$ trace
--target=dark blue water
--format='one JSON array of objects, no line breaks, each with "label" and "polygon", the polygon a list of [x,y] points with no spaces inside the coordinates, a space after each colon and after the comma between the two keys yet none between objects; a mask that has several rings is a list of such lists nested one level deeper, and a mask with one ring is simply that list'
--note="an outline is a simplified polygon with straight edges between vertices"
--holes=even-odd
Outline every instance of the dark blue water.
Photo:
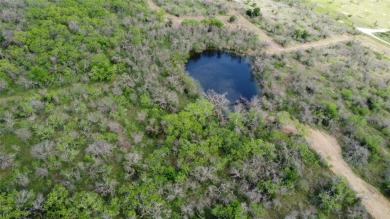
[{"label": "dark blue water", "polygon": [[227,92],[226,98],[232,103],[243,97],[249,100],[254,96],[258,94],[259,91],[252,77],[247,57],[241,57],[227,52],[211,51],[202,52],[204,53],[192,55],[186,66],[186,69],[192,77],[198,80],[205,91],[209,90],[213,90],[218,93],[222,94]]}]

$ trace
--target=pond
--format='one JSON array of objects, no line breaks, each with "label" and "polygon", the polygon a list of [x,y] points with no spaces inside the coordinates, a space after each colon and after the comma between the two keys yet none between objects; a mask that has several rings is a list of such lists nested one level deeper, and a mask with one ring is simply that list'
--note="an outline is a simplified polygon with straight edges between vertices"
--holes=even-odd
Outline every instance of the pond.
[{"label": "pond", "polygon": [[226,98],[232,103],[234,103],[242,97],[249,100],[254,96],[260,92],[252,76],[249,65],[249,57],[241,57],[231,53],[212,50],[208,50],[200,54],[193,54],[186,65],[186,69],[194,79],[198,80],[204,90],[213,90],[218,93],[222,94],[226,92],[227,93]]}]

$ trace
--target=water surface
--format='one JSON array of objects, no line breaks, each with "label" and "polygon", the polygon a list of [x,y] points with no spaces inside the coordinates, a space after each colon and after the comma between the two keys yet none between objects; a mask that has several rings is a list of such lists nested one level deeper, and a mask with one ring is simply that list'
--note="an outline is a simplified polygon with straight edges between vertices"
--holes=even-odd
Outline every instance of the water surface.
[{"label": "water surface", "polygon": [[258,94],[259,91],[252,76],[248,62],[249,58],[247,57],[241,57],[228,52],[212,51],[206,51],[200,54],[193,54],[186,66],[186,69],[192,77],[198,80],[205,91],[209,90],[213,90],[218,93],[222,94],[226,92],[227,93],[226,98],[232,103],[236,102],[241,96],[249,100],[254,96]]}]

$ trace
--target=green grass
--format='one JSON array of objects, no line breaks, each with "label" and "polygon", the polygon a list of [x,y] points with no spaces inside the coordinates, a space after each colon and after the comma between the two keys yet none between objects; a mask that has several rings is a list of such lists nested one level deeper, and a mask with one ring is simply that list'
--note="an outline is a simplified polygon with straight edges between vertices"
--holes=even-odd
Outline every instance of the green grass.
[{"label": "green grass", "polygon": [[390,43],[390,30],[389,32],[377,33],[373,34],[380,38]]},{"label": "green grass", "polygon": [[390,1],[386,0],[342,0],[309,0],[316,4],[321,11],[329,12],[337,18],[337,17],[348,24],[352,24],[357,27],[378,28],[390,28]]}]

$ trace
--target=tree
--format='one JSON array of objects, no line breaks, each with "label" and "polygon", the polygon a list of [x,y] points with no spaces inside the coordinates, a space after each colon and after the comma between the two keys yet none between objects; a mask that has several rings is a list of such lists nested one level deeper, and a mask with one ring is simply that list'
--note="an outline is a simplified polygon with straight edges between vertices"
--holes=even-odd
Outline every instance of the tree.
[{"label": "tree", "polygon": [[205,96],[210,102],[214,104],[214,108],[216,113],[217,113],[218,118],[222,121],[224,120],[225,116],[229,110],[228,107],[230,103],[228,99],[226,97],[226,93],[224,94],[219,94],[217,93],[213,90],[208,90],[205,95]]},{"label": "tree", "polygon": [[333,212],[340,212],[342,209],[355,203],[357,200],[355,193],[348,187],[348,185],[345,180],[337,178],[335,178],[327,188],[321,192],[318,196],[321,202],[320,206],[325,212],[329,214]]},{"label": "tree", "polygon": [[243,207],[242,207],[244,203],[240,203],[236,200],[235,200],[226,205],[222,205],[218,204],[214,209],[213,207],[212,213],[215,217],[220,218],[224,218],[229,219],[227,218],[243,219],[248,218],[248,216]]},{"label": "tree", "polygon": [[257,17],[261,16],[261,11],[259,7],[257,7],[253,9],[248,9],[246,12],[247,15],[251,17]]},{"label": "tree", "polygon": [[113,153],[114,146],[104,140],[97,140],[97,141],[89,145],[85,150],[86,153],[90,153],[96,156],[100,156],[104,158],[105,158],[112,155]]},{"label": "tree", "polygon": [[115,65],[111,65],[109,59],[103,54],[97,54],[92,57],[92,59],[90,69],[90,74],[89,74],[91,79],[97,81],[107,81],[112,79],[117,70],[117,66]]},{"label": "tree", "polygon": [[307,40],[310,35],[310,33],[306,30],[296,29],[293,36],[296,40],[305,40],[303,41]]},{"label": "tree", "polygon": [[59,185],[55,185],[54,189],[47,195],[47,199],[45,202],[43,207],[47,216],[53,218],[74,218],[75,216],[75,209],[71,209],[71,197],[69,196],[69,192],[63,187]]},{"label": "tree", "polygon": [[261,12],[259,7],[257,7],[253,9],[253,16],[257,17],[261,15]]},{"label": "tree", "polygon": [[26,142],[28,140],[32,137],[32,135],[31,131],[27,128],[21,128],[17,130],[16,129],[15,133],[20,139]]},{"label": "tree", "polygon": [[0,151],[0,170],[3,170],[12,165],[13,165],[14,160],[15,156],[15,154],[6,153],[2,151]]},{"label": "tree", "polygon": [[47,70],[44,69],[40,67],[36,66],[32,68],[29,73],[29,77],[33,80],[39,83],[45,84],[46,83],[51,81],[52,80]]},{"label": "tree", "polygon": [[16,218],[21,218],[28,217],[30,214],[30,209],[32,204],[34,200],[35,195],[29,191],[23,190],[19,192],[15,190],[13,190],[13,191],[9,193],[3,192],[0,193],[0,214],[1,218],[7,219]]},{"label": "tree", "polygon": [[237,18],[237,16],[233,15],[229,18],[229,22],[232,23],[236,22]]},{"label": "tree", "polygon": [[222,28],[224,26],[223,22],[215,18],[207,18],[209,19],[205,19],[200,22],[207,25],[209,25],[211,28],[211,26],[215,26],[219,28]]}]

